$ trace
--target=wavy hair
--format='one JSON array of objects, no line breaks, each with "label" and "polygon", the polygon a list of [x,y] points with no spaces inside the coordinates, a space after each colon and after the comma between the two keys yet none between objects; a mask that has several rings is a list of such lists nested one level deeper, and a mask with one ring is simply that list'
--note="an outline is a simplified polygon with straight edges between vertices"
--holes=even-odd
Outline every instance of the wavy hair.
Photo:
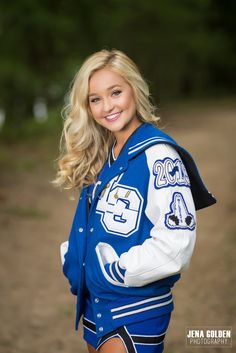
[{"label": "wavy hair", "polygon": [[159,119],[155,114],[156,108],[151,102],[148,86],[134,62],[124,53],[116,49],[108,50],[104,49],[91,55],[87,58],[74,78],[69,96],[69,103],[63,108],[62,115],[64,119],[64,123],[63,130],[60,142],[60,149],[61,153],[58,159],[58,168],[56,177],[53,183],[57,186],[62,186],[66,189],[76,189],[80,192],[83,186],[89,185],[95,182],[98,174],[102,168],[107,157],[114,139],[111,132],[98,124],[91,115],[88,98],[89,85],[89,81],[94,72],[104,68],[109,68],[123,77],[133,90],[136,107],[137,117],[143,122],[149,122],[158,127]]}]

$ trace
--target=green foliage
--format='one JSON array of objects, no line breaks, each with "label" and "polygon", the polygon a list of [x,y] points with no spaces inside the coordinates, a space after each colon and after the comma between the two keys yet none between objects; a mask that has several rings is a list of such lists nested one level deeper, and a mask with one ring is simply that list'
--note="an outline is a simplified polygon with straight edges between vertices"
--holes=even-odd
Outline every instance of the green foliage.
[{"label": "green foliage", "polygon": [[62,125],[63,121],[58,110],[50,112],[48,119],[44,122],[40,123],[36,122],[33,117],[25,119],[24,118],[18,119],[17,125],[14,119],[8,119],[0,132],[0,139],[4,144],[8,143],[12,143],[16,141],[27,141],[49,137],[54,138],[52,137],[60,138],[62,130]]},{"label": "green foliage", "polygon": [[[92,0],[43,0],[39,1],[19,0],[12,3],[0,2],[0,38],[1,42],[0,71],[0,108],[5,109],[7,118],[21,125],[21,121],[32,115],[32,109],[35,99],[43,97],[51,110],[63,105],[63,98],[75,73],[85,58],[93,52],[105,48],[115,48],[125,51],[139,66],[144,76],[148,81],[155,99],[168,100],[180,97],[204,96],[209,94],[236,93],[236,64],[235,59],[236,45],[235,36],[236,32],[235,21],[236,2],[232,0],[224,2],[217,0],[146,0],[102,0],[98,1]],[[32,126],[30,122],[27,128],[36,134],[43,126]]]}]

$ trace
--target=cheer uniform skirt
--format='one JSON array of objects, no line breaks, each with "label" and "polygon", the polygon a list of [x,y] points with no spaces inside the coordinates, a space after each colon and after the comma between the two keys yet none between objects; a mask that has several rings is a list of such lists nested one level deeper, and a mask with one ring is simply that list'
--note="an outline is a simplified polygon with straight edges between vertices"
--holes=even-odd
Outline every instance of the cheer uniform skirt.
[{"label": "cheer uniform skirt", "polygon": [[169,324],[171,313],[167,314],[143,321],[122,326],[115,330],[110,332],[102,337],[97,337],[93,311],[91,299],[88,297],[86,301],[85,310],[83,320],[84,334],[83,336],[85,341],[95,348],[97,350],[106,342],[110,339],[116,337],[121,339],[126,349],[127,353],[159,353],[163,352],[164,348],[164,340],[167,329]]}]

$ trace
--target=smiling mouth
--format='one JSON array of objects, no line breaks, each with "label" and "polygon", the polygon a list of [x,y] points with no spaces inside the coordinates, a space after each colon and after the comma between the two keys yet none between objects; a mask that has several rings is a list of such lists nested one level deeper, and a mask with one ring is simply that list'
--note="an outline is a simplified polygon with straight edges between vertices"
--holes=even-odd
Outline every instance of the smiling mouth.
[{"label": "smiling mouth", "polygon": [[118,112],[118,113],[111,114],[105,117],[106,120],[110,122],[116,121],[118,119],[122,112]]}]

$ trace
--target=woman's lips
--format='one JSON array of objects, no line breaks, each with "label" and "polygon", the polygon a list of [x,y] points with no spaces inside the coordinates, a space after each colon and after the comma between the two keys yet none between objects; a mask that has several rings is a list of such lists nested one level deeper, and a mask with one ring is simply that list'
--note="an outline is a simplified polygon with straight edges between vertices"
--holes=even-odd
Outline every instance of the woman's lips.
[{"label": "woman's lips", "polygon": [[105,117],[106,120],[110,122],[114,122],[115,121],[120,117],[121,113],[122,112],[118,112],[118,113],[111,114]]}]

